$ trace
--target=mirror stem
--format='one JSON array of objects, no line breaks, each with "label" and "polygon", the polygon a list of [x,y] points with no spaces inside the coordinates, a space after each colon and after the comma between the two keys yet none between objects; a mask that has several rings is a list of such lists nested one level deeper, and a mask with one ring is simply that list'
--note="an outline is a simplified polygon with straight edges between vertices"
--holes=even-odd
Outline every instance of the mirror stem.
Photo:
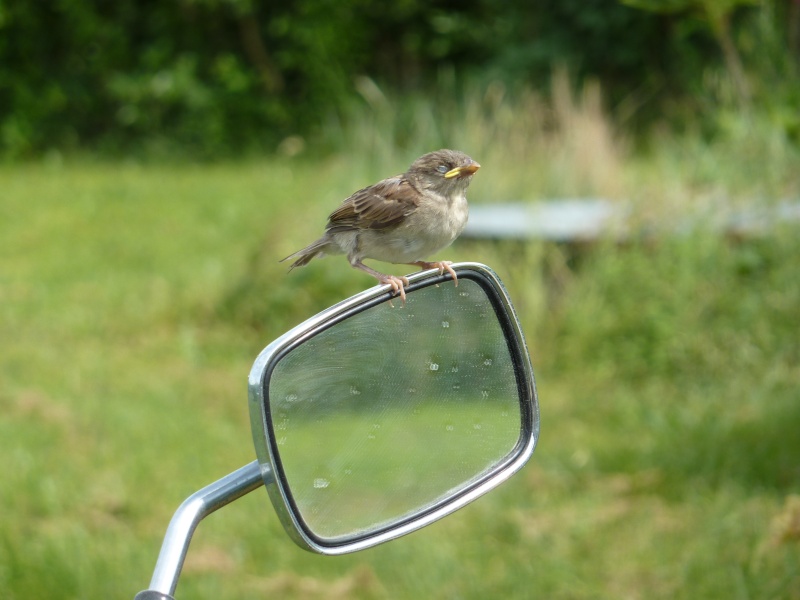
[{"label": "mirror stem", "polygon": [[174,594],[189,544],[195,529],[201,520],[223,506],[260,487],[271,477],[271,473],[262,473],[258,461],[254,461],[193,494],[183,502],[174,514],[168,527],[151,581],[149,590],[138,593],[136,599],[159,597],[153,593],[165,595],[169,597]]}]

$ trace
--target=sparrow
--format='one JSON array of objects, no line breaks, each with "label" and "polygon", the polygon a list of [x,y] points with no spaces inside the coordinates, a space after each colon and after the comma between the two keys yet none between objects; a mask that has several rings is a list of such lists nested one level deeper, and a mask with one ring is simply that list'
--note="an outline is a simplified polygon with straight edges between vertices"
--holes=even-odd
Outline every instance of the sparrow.
[{"label": "sparrow", "polygon": [[424,155],[414,161],[405,173],[388,178],[353,193],[330,215],[322,237],[279,262],[294,259],[289,270],[308,264],[313,258],[328,255],[345,254],[351,266],[361,270],[376,278],[382,284],[390,285],[394,296],[399,294],[405,304],[405,288],[409,283],[407,277],[383,274],[364,264],[363,259],[371,259],[389,263],[414,265],[423,270],[437,268],[441,274],[448,270],[457,286],[457,276],[449,261],[428,262],[423,259],[450,245],[465,228],[468,218],[467,188],[480,165],[466,154],[457,150],[441,149]]}]

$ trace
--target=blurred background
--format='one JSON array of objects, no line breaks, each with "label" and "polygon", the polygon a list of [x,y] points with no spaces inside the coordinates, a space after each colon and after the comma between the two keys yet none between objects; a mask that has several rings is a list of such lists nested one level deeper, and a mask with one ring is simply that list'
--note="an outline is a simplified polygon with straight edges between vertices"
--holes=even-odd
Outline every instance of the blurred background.
[{"label": "blurred background", "polygon": [[555,239],[531,233],[466,235],[438,258],[486,262],[504,279],[523,323],[539,384],[543,436],[530,464],[501,488],[440,523],[385,546],[347,557],[325,558],[303,553],[286,537],[262,490],[210,517],[196,532],[177,593],[179,598],[800,598],[800,235],[800,3],[796,0],[635,0],[293,1],[277,3],[235,0],[0,2],[0,457],[0,596],[8,599],[130,597],[147,586],[169,518],[186,495],[252,460],[245,378],[258,351],[286,329],[375,282],[334,256],[289,273],[277,261],[318,237],[331,210],[354,190],[401,171],[420,154],[445,146],[463,150],[483,165],[469,189],[473,219],[513,202],[530,210],[569,200],[596,201],[626,221],[621,229]]}]

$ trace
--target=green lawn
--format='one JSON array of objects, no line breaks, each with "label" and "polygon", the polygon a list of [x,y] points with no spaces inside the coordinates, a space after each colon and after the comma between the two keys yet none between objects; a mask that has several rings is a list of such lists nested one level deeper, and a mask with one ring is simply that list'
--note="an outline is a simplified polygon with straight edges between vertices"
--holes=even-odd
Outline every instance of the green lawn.
[{"label": "green lawn", "polygon": [[[458,242],[444,258],[489,263],[505,281],[522,318],[538,379],[542,418],[540,446],[525,469],[497,490],[442,522],[387,545],[346,557],[324,558],[300,551],[286,536],[262,489],[210,517],[197,531],[177,593],[179,598],[751,598],[800,598],[800,235],[788,229],[756,241],[728,241],[702,230],[670,240],[573,250],[553,246]],[[373,282],[334,257],[288,274],[278,260],[315,238],[334,204],[369,178],[342,168],[341,159],[327,162],[254,162],[238,166],[30,165],[0,166],[0,453],[6,460],[0,476],[0,597],[8,599],[131,597],[148,584],[166,525],[179,502],[196,490],[253,459],[245,378],[258,351],[284,330]],[[471,199],[489,199],[491,187],[485,182]],[[491,182],[490,164],[479,175]]]}]

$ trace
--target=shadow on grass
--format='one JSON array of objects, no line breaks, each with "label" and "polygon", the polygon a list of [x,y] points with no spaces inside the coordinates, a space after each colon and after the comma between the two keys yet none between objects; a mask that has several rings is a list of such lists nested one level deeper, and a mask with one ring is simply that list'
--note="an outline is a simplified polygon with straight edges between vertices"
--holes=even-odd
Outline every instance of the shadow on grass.
[{"label": "shadow on grass", "polygon": [[800,477],[800,410],[797,366],[800,356],[796,327],[800,302],[800,242],[793,231],[776,237],[734,242],[704,234],[630,248],[602,248],[576,269],[546,331],[545,367],[557,379],[567,381],[571,418],[592,418],[592,439],[588,444],[597,468],[611,473],[654,469],[660,474],[662,493],[668,497],[729,484],[785,492],[797,488]]},{"label": "shadow on grass", "polygon": [[[741,417],[724,414],[724,405],[718,414],[709,414],[702,420],[673,430],[671,436],[660,435],[652,452],[643,457],[642,467],[660,469],[671,492],[680,487],[688,489],[698,487],[714,488],[731,485],[783,493],[798,489],[800,478],[800,438],[797,434],[800,423],[800,405],[793,390],[786,389],[761,398],[753,414]],[[735,406],[731,406],[731,412],[737,412]]]},{"label": "shadow on grass", "polygon": [[373,279],[346,268],[346,264],[331,269],[333,261],[338,260],[347,263],[342,256],[312,261],[310,265],[289,271],[289,262],[280,263],[277,258],[265,250],[267,244],[261,244],[252,251],[245,267],[230,283],[216,304],[214,311],[215,318],[271,337],[275,337],[324,309],[359,291],[375,284]]}]

